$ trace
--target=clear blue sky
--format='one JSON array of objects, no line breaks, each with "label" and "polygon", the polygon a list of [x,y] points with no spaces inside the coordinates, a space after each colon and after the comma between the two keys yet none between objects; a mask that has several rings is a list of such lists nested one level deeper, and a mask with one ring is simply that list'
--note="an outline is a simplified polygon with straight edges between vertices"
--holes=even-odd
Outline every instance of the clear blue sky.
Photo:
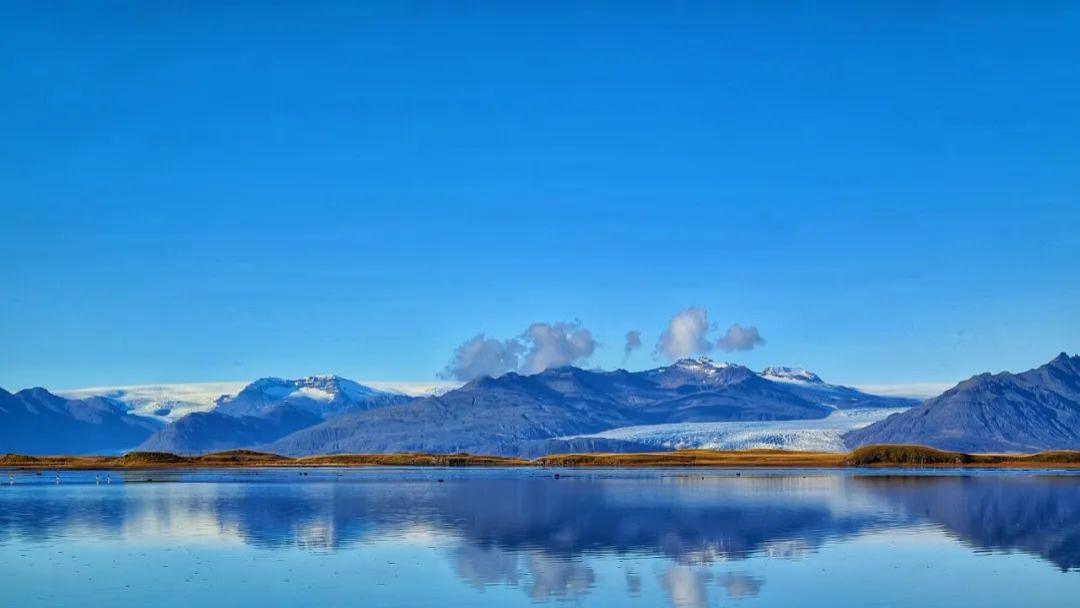
[{"label": "clear blue sky", "polygon": [[480,332],[506,339],[533,322],[580,320],[601,343],[590,364],[619,366],[624,332],[642,330],[644,346],[626,362],[629,368],[653,367],[652,347],[673,314],[692,305],[707,309],[711,322],[758,327],[766,343],[751,351],[716,355],[750,365],[804,365],[830,380],[858,383],[954,380],[984,370],[1025,369],[1080,346],[1080,10],[1074,3],[894,3],[752,3],[407,3],[35,2],[5,3],[0,12],[0,383],[7,389],[235,379],[330,372],[366,379],[433,379],[458,344]]}]

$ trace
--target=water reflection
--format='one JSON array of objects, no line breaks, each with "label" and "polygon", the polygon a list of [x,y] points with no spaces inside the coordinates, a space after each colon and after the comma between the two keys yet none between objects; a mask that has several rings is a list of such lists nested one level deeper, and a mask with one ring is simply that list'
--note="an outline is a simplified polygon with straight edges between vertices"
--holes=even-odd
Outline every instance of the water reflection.
[{"label": "water reflection", "polygon": [[1080,568],[1080,478],[1072,476],[1037,475],[1009,475],[1003,476],[932,477],[918,476],[894,477],[854,477],[856,485],[882,500],[887,505],[909,516],[939,524],[951,535],[980,550],[1015,550],[1042,557],[1064,570]]},{"label": "water reflection", "polygon": [[[233,542],[260,549],[334,553],[382,542],[412,542],[438,553],[461,583],[476,591],[505,587],[518,589],[534,602],[580,597],[591,592],[602,576],[596,558],[629,560],[619,582],[627,596],[636,597],[652,585],[661,590],[671,605],[693,607],[758,597],[767,586],[767,576],[738,566],[754,556],[806,561],[827,545],[886,531],[933,526],[978,551],[1017,551],[1043,558],[1063,571],[1080,567],[1080,477],[991,474],[968,476],[871,476],[842,474],[624,473],[571,474],[560,479],[531,472],[322,471],[306,477],[290,471],[256,473],[158,474],[153,484],[135,475],[109,487],[94,485],[93,474],[69,475],[62,487],[28,480],[0,491],[0,543],[46,543],[82,537],[106,541]],[[662,560],[663,567],[645,572],[633,559]]]}]

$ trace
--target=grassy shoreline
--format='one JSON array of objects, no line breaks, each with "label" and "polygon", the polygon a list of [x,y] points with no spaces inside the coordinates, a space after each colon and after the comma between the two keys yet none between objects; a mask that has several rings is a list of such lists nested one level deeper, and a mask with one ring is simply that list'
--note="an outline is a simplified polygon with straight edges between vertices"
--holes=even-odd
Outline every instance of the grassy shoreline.
[{"label": "grassy shoreline", "polygon": [[646,453],[599,453],[550,455],[531,460],[505,457],[463,454],[425,454],[419,453],[324,455],[295,458],[244,450],[236,450],[196,456],[186,456],[157,452],[133,452],[120,456],[28,456],[9,454],[0,457],[0,468],[11,469],[102,470],[249,468],[398,467],[523,467],[546,468],[661,468],[686,467],[747,468],[832,468],[851,467],[874,468],[945,468],[1080,469],[1080,452],[1064,451],[1004,455],[949,452],[918,446],[889,445],[864,447],[849,453],[796,452],[776,450],[718,451],[704,450]]}]

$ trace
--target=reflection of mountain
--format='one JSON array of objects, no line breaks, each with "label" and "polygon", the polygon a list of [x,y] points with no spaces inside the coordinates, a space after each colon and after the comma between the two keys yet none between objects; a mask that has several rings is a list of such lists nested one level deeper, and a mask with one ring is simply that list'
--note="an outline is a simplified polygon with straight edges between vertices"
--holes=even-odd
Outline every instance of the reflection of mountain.
[{"label": "reflection of mountain", "polygon": [[[591,561],[595,556],[666,557],[671,561],[659,583],[675,605],[697,606],[703,598],[752,596],[767,582],[751,573],[723,572],[716,565],[758,554],[800,559],[829,542],[884,528],[930,522],[979,550],[1017,550],[1042,557],[1064,569],[1080,567],[1080,478],[1001,475],[965,477],[921,477],[825,475],[756,475],[740,477],[712,474],[588,473],[557,479],[532,472],[478,471],[474,472],[430,471],[340,472],[326,469],[302,477],[296,470],[225,473],[124,473],[127,483],[94,489],[91,473],[65,473],[65,484],[88,479],[93,491],[56,491],[48,480],[29,476],[19,484],[39,483],[39,487],[0,493],[0,543],[86,535],[102,538],[228,536],[257,547],[327,551],[385,539],[442,537],[451,541],[448,555],[459,578],[472,586],[514,585],[538,600],[577,595],[592,587],[599,575]],[[185,482],[225,478],[246,483],[134,483],[152,475],[156,482]],[[641,588],[641,574],[627,573],[627,588]]]},{"label": "reflection of mountain", "polygon": [[704,563],[719,558],[738,558],[769,549],[773,543],[795,538],[814,548],[828,538],[852,534],[877,520],[873,514],[831,508],[830,496],[844,480],[837,477],[786,478],[778,477],[737,478],[692,476],[661,479],[650,478],[607,480],[600,482],[546,478],[482,479],[450,485],[443,516],[458,532],[475,543],[511,549],[532,548],[567,557],[600,552],[662,554],[684,563]]},{"label": "reflection of mountain", "polygon": [[887,504],[916,518],[928,520],[945,528],[948,533],[980,550],[1017,550],[1042,557],[1064,570],[1080,567],[1080,478],[1060,476],[996,476],[930,477],[926,476],[854,478],[858,486],[883,499]]},{"label": "reflection of mountain", "polygon": [[[93,526],[108,533],[137,530],[131,526],[152,516],[160,530],[197,515],[239,535],[248,543],[265,547],[304,546],[342,547],[364,539],[411,530],[435,530],[461,538],[478,547],[497,547],[509,551],[534,548],[552,556],[568,558],[603,552],[662,554],[684,563],[706,563],[718,557],[735,558],[770,549],[793,539],[813,549],[829,538],[852,534],[881,519],[881,515],[834,504],[847,478],[832,476],[801,479],[784,477],[636,477],[590,480],[519,475],[466,475],[437,485],[426,472],[405,480],[379,476],[360,483],[330,471],[311,473],[327,483],[264,483],[292,481],[291,472],[264,472],[254,475],[248,484],[130,484],[72,499],[43,494],[15,494],[5,497],[0,515],[0,541],[7,535],[30,536],[62,533],[67,526]],[[184,480],[187,473],[127,473],[129,483],[152,475],[158,482]]]}]

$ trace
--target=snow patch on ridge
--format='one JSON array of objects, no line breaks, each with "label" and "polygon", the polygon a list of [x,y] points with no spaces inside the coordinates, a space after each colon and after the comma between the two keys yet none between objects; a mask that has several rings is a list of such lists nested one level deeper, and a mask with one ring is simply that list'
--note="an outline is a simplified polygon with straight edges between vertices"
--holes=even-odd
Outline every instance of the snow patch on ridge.
[{"label": "snow patch on ridge", "polygon": [[246,386],[247,382],[214,382],[210,383],[164,384],[85,388],[57,392],[61,396],[74,399],[84,399],[96,396],[106,397],[122,403],[132,414],[167,421],[172,421],[194,412],[202,412],[214,409],[216,400],[223,396],[234,396]]},{"label": "snow patch on ridge", "polygon": [[764,369],[760,375],[764,378],[776,382],[780,382],[804,384],[824,384],[820,377],[814,373],[799,367],[772,366]]}]

